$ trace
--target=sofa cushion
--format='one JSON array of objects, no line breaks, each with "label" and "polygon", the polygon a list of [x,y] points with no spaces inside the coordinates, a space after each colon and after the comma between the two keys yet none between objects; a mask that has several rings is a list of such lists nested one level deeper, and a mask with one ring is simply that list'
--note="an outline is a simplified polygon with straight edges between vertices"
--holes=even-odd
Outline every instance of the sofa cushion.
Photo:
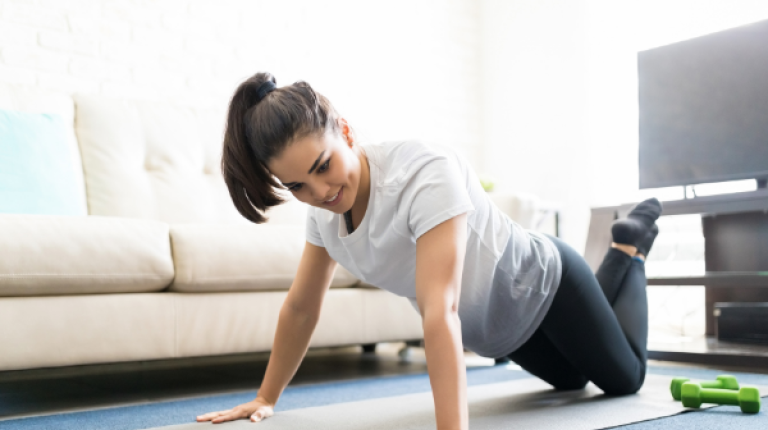
[{"label": "sofa cushion", "polygon": [[72,161],[72,149],[69,145],[66,125],[62,117],[56,114],[32,113],[0,109],[0,213],[66,215],[87,215],[86,210],[79,200],[82,189],[82,172],[75,171]]},{"label": "sofa cushion", "polygon": [[75,95],[77,120],[76,130],[81,149],[90,214],[97,215],[153,219],[171,223],[229,222],[245,221],[234,208],[220,172],[220,157],[224,124],[224,113],[177,107],[167,104],[113,99],[90,95]]},{"label": "sofa cushion", "polygon": [[[220,166],[226,112],[175,106],[167,103],[132,101],[93,95],[76,95],[75,99],[77,116],[76,129],[82,155],[83,168],[88,189],[88,207],[91,215],[99,215],[153,219],[169,223],[248,223],[234,207],[222,176]],[[283,196],[295,203],[274,208],[267,213],[270,223],[304,225],[305,208],[286,191]]]},{"label": "sofa cushion", "polygon": [[[170,290],[183,292],[242,291],[283,290],[289,288],[295,276],[306,241],[303,227],[291,225],[273,225],[268,223],[259,225],[251,224],[241,225],[187,224],[173,225],[170,230],[176,276]],[[332,287],[348,287],[354,285],[359,281],[343,267],[339,266],[332,282]]]},{"label": "sofa cushion", "polygon": [[[0,359],[0,371],[46,367],[215,355],[268,351],[272,347],[280,309],[287,295],[286,291],[257,293],[242,292],[197,294],[183,293],[110,294],[61,297],[0,297],[0,344],[4,347]],[[311,347],[318,347],[416,339],[423,338],[421,319],[407,300],[384,290],[352,289],[333,289],[326,294],[320,318],[311,340]]]},{"label": "sofa cushion", "polygon": [[176,316],[175,301],[173,295],[161,293],[113,294],[35,297],[0,297],[0,343],[4,345],[0,360],[0,371],[35,368],[171,358],[175,357]]},{"label": "sofa cushion", "polygon": [[264,215],[267,217],[267,223],[271,225],[293,225],[305,228],[306,226],[306,217],[308,205],[300,202],[293,197],[290,193],[285,193],[280,195],[287,201],[283,204],[269,208]]},{"label": "sofa cushion", "polygon": [[168,225],[154,221],[99,217],[74,217],[35,215],[0,215],[0,296],[58,295],[160,291],[170,284],[174,275],[170,247]]},{"label": "sofa cushion", "polygon": [[78,207],[78,213],[87,214],[86,193],[80,155],[74,129],[74,103],[72,97],[66,94],[26,88],[19,86],[0,83],[0,109],[37,114],[53,114],[62,118],[66,142],[69,149],[67,157],[61,160],[62,163],[68,163],[71,167],[74,174],[74,189],[69,197],[73,200],[72,205]]},{"label": "sofa cushion", "polygon": [[[176,336],[178,356],[199,356],[253,352],[270,350],[273,344],[280,310],[287,294],[283,291],[254,294],[244,293],[194,294],[176,294],[175,310],[177,314]],[[419,339],[423,338],[421,318],[406,299],[380,289],[372,290],[354,289],[333,289],[326,294],[318,323],[311,339],[310,347],[321,347]]]}]

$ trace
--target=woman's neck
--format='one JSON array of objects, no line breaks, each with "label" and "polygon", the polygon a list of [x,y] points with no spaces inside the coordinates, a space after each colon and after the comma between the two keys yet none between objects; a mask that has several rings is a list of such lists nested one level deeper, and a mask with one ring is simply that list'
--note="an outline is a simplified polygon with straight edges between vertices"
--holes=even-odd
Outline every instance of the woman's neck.
[{"label": "woman's neck", "polygon": [[355,229],[359,225],[363,218],[367,208],[370,195],[370,167],[367,155],[360,145],[356,145],[358,158],[360,161],[361,170],[360,179],[355,202],[350,210]]}]

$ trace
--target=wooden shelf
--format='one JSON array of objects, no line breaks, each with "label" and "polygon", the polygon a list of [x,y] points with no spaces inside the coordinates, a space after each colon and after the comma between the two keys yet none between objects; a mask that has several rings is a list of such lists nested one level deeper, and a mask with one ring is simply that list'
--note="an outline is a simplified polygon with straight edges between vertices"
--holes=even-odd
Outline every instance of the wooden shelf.
[{"label": "wooden shelf", "polygon": [[692,339],[681,338],[677,341],[660,342],[651,340],[648,347],[649,359],[669,361],[695,363],[719,366],[733,366],[763,368],[768,369],[768,345],[764,344],[742,343],[718,341],[715,337],[703,337]]},{"label": "wooden shelf", "polygon": [[768,288],[768,272],[764,271],[758,272],[708,272],[704,275],[692,276],[657,277],[647,278],[647,285],[662,286],[696,286],[719,287],[747,287]]},{"label": "wooden shelf", "polygon": [[[662,201],[663,209],[662,216],[692,214],[725,214],[758,211],[768,211],[768,189],[759,189],[754,191],[708,196],[703,196],[680,200]],[[612,214],[619,213],[623,218],[636,203],[628,203],[620,205],[595,208],[591,211],[606,212]]]},{"label": "wooden shelf", "polygon": [[[700,214],[702,219],[702,231],[705,241],[705,266],[708,272],[692,276],[670,276],[648,277],[647,282],[648,286],[705,286],[705,332],[711,337],[715,332],[714,304],[725,302],[768,302],[768,260],[765,251],[765,245],[768,241],[768,188],[747,192],[697,197],[691,199],[662,202],[663,216]],[[722,343],[713,338],[702,338],[696,345],[683,341],[660,344],[652,342],[649,347],[649,357],[654,359],[702,363],[706,364],[768,367],[768,345],[755,345],[735,343]],[[635,204],[592,208],[588,237],[584,257],[594,272],[598,269],[611,243],[611,226],[615,219],[625,217]]]}]

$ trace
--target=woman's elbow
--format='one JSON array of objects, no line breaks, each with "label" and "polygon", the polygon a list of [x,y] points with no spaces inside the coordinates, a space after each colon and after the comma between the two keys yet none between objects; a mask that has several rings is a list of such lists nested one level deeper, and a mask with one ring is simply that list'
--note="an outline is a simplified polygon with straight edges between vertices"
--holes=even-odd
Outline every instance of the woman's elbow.
[{"label": "woman's elbow", "polygon": [[449,306],[442,306],[424,309],[422,312],[422,320],[426,336],[426,331],[431,328],[437,330],[444,328],[449,328],[460,327],[460,320],[457,307]]}]

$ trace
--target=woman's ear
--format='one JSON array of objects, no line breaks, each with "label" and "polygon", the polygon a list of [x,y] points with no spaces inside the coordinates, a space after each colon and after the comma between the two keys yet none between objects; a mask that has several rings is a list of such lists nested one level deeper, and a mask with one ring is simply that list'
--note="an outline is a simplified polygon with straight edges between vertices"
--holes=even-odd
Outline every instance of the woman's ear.
[{"label": "woman's ear", "polygon": [[342,118],[339,118],[338,122],[341,133],[348,145],[352,145],[354,141],[354,134],[346,119]]}]

